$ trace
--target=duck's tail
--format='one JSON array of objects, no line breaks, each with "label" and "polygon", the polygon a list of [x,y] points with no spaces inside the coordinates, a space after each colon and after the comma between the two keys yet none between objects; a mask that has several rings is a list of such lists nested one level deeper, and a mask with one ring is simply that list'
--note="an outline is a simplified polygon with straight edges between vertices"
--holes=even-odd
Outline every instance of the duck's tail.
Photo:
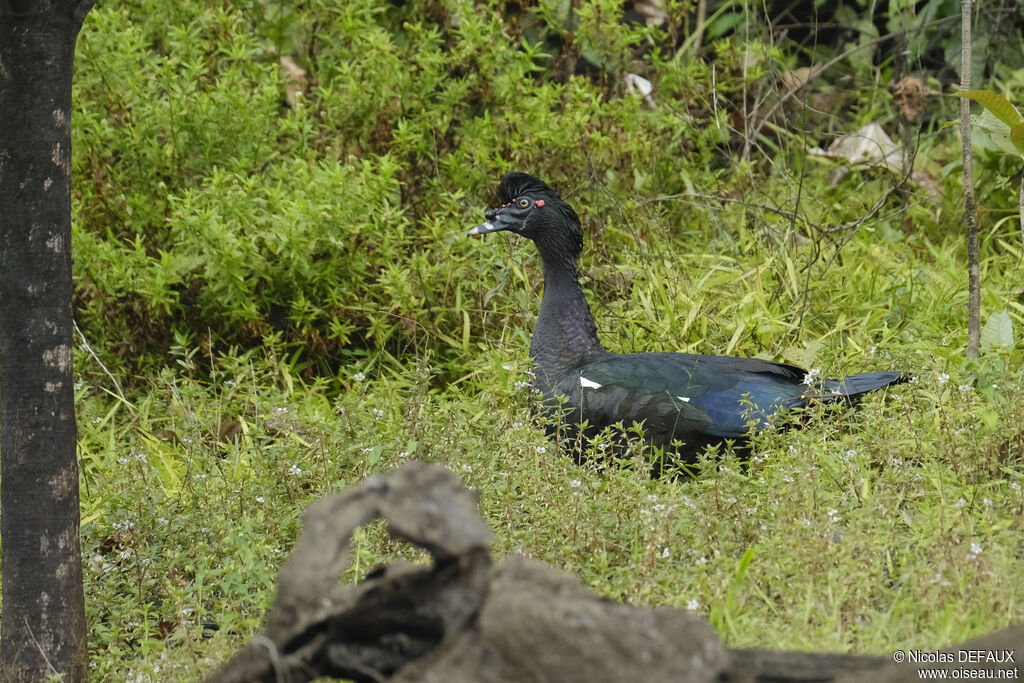
[{"label": "duck's tail", "polygon": [[862,394],[884,388],[888,386],[909,380],[909,375],[900,371],[888,371],[884,372],[875,372],[852,375],[838,380],[828,380],[823,383],[827,398],[829,394],[836,397],[844,397],[848,399],[854,399]]}]

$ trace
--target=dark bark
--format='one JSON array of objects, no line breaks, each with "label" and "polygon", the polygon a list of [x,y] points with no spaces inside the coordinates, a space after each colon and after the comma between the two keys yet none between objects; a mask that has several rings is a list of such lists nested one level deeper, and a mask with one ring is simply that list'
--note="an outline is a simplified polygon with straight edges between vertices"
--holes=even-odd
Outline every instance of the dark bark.
[{"label": "dark bark", "polygon": [[89,674],[80,549],[79,489],[72,370],[72,290],[70,240],[70,127],[73,54],[78,31],[93,0],[0,0],[0,536],[2,540],[2,621],[0,625],[0,679],[26,681],[62,674],[67,681],[82,681]]}]

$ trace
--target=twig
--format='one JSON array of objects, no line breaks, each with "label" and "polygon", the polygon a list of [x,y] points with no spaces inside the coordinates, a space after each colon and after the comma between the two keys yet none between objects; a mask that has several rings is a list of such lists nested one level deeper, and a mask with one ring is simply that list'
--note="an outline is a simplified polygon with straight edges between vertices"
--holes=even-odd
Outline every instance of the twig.
[{"label": "twig", "polygon": [[1021,227],[1021,231],[1022,247],[1024,247],[1024,173],[1022,173],[1019,195],[1019,219]]},{"label": "twig", "polygon": [[[970,106],[968,98],[961,98],[960,107],[960,128],[962,148],[965,202],[965,219],[967,234],[968,269],[969,285],[967,358],[978,358],[980,350],[980,279],[978,234],[971,139]],[[969,91],[971,86],[971,0],[961,0],[961,38],[962,44],[961,91]]]},{"label": "twig", "polygon": [[72,319],[74,328],[82,340],[82,345],[95,360],[110,379],[114,385],[119,397],[134,417],[136,414],[131,404],[126,398],[118,381],[116,378],[105,365],[89,344],[83,333],[77,324],[76,320]]},{"label": "twig", "polygon": [[823,73],[829,68],[857,51],[883,43],[898,37],[936,27],[953,21],[957,18],[953,16],[935,20],[922,26],[894,31],[852,48],[840,54],[825,62],[820,67],[812,67],[802,87],[794,88],[784,93],[760,120],[755,126],[752,134],[745,134],[745,138],[749,140],[758,136],[766,121],[770,120],[782,105]]},{"label": "twig", "polygon": [[691,53],[695,58],[700,51],[707,14],[707,0],[698,0],[695,23],[695,28],[693,40],[691,46]]}]

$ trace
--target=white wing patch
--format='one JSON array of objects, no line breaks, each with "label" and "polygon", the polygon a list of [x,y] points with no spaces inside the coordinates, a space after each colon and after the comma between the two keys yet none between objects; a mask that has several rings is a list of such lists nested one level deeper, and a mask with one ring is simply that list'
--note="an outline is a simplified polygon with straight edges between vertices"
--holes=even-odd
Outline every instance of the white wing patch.
[{"label": "white wing patch", "polygon": [[688,403],[691,401],[691,398],[682,396],[678,396],[677,398],[682,401]]},{"label": "white wing patch", "polygon": [[602,387],[602,385],[596,382],[590,380],[581,375],[580,376],[580,382],[581,388],[587,388],[598,389]]}]

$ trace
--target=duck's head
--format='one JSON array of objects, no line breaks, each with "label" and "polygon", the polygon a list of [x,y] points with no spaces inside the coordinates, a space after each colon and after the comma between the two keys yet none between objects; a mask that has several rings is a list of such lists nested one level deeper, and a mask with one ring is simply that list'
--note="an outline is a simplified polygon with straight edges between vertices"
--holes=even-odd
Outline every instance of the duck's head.
[{"label": "duck's head", "polygon": [[535,242],[543,257],[554,256],[568,256],[573,259],[578,258],[582,250],[582,231],[579,218],[574,209],[561,198],[560,194],[540,179],[522,172],[510,172],[501,179],[498,194],[502,206],[485,211],[486,222],[471,229],[468,234],[472,236],[501,231],[510,231],[528,238]]}]

